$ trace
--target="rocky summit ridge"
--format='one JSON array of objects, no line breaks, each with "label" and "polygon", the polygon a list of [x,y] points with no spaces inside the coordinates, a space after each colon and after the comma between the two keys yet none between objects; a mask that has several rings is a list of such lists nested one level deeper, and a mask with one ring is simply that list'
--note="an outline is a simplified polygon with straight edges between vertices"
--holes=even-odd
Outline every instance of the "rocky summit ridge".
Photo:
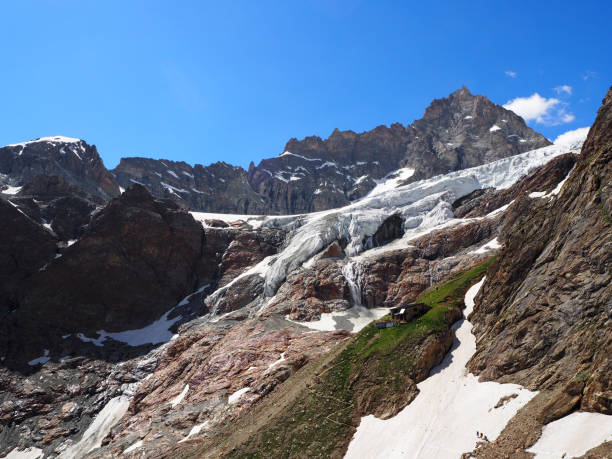
[{"label": "rocky summit ridge", "polygon": [[434,100],[426,110],[422,118],[406,126],[399,123],[378,127],[363,133],[335,129],[327,140],[316,136],[289,140],[279,156],[262,160],[258,165],[251,163],[248,170],[222,162],[192,166],[184,162],[135,157],[123,158],[115,169],[109,171],[104,168],[95,148],[81,140],[62,137],[49,137],[0,148],[0,187],[4,184],[8,190],[24,185],[38,174],[59,175],[91,194],[107,200],[118,195],[120,188],[126,189],[135,184],[145,186],[155,197],[172,199],[184,207],[196,211],[242,214],[295,214],[341,207],[369,193],[384,178],[402,168],[397,180],[407,183],[482,164],[548,145],[549,141],[526,125],[519,116],[490,101],[487,97],[473,94],[464,86],[445,98]]}]

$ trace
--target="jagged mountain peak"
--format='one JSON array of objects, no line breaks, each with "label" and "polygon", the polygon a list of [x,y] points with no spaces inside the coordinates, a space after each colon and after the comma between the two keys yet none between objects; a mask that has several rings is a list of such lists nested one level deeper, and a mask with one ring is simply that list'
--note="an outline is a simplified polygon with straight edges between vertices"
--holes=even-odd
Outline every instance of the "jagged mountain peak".
[{"label": "jagged mountain peak", "polygon": [[[426,109],[422,118],[407,126],[400,123],[379,126],[361,133],[335,128],[327,139],[316,136],[288,140],[282,154],[251,165],[248,170],[223,163],[191,166],[185,162],[146,158],[122,158],[118,166],[109,173],[104,167],[95,147],[79,139],[58,136],[46,137],[0,149],[0,178],[0,183],[14,187],[21,186],[33,178],[29,174],[32,170],[49,175],[60,175],[91,194],[107,199],[119,194],[119,186],[125,189],[135,184],[145,186],[157,197],[174,199],[182,206],[198,211],[245,214],[296,214],[337,208],[368,194],[382,178],[401,168],[409,168],[415,171],[407,180],[414,181],[455,170],[474,166],[548,145],[549,141],[529,128],[520,117],[480,95],[473,95],[465,85],[446,97],[434,100]],[[28,164],[35,160],[38,165],[33,168]]]},{"label": "jagged mountain peak", "polygon": [[120,194],[119,188],[109,172],[105,167],[95,145],[90,145],[82,139],[60,136],[51,136],[9,145],[0,148],[0,185],[6,185],[16,187],[22,186],[35,179],[38,175],[59,176],[93,196],[107,200]]}]

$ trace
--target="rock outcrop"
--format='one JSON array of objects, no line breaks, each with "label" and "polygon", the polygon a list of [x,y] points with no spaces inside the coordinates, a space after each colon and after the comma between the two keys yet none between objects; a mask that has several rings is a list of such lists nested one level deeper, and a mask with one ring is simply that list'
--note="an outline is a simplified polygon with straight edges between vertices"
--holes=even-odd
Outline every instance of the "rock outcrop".
[{"label": "rock outcrop", "polygon": [[[13,312],[4,320],[1,347],[5,365],[26,370],[25,362],[41,355],[45,348],[54,359],[66,354],[83,354],[85,346],[97,356],[105,357],[105,351],[94,344],[81,342],[97,338],[99,331],[116,332],[141,328],[160,318],[187,295],[206,285],[212,289],[229,276],[275,252],[282,241],[282,234],[274,230],[263,231],[256,236],[241,229],[204,228],[173,201],[154,199],[144,187],[136,185],[114,200],[94,217],[78,241],[63,249],[56,255],[56,238],[41,226],[33,222],[10,204],[0,201],[4,210],[11,214],[19,231],[5,239],[23,255],[12,253],[10,246],[5,249],[6,256],[16,260],[14,268],[7,262],[7,288],[14,284],[5,295],[10,296]],[[201,303],[197,308],[200,315],[207,311]],[[83,339],[75,337],[82,332]],[[27,239],[30,245],[20,242]]]},{"label": "rock outcrop", "polygon": [[101,198],[87,194],[77,186],[73,185],[62,176],[39,175],[24,185],[18,193],[8,199],[34,221],[37,221],[46,226],[55,234],[60,241],[72,243],[82,235],[92,218],[92,214],[105,203]]},{"label": "rock outcrop", "polygon": [[579,392],[581,400],[576,402],[582,409],[612,414],[612,325],[612,226],[612,89],[606,96],[573,171],[557,195],[538,197],[521,196],[510,206],[502,232],[503,248],[477,299],[475,310],[471,318],[477,338],[477,351],[468,366],[484,380],[512,381],[534,389],[553,389],[562,387],[574,380],[585,384]]},{"label": "rock outcrop", "polygon": [[46,137],[31,141],[7,146],[0,148],[0,189],[5,185],[17,187],[25,184],[41,174],[56,176],[60,176],[70,183],[77,186],[91,195],[107,200],[119,195],[120,190],[110,173],[105,167],[99,155],[95,146],[90,146],[84,140],[59,137]]}]

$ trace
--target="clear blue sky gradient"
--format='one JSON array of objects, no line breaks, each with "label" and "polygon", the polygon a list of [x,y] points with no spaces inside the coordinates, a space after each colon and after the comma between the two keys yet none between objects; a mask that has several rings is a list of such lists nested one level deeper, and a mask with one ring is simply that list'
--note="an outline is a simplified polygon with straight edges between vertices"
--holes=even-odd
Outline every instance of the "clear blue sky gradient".
[{"label": "clear blue sky gradient", "polygon": [[[568,130],[590,125],[612,78],[612,38],[609,23],[612,12],[612,1],[535,2],[345,1],[322,0],[308,1],[43,1],[14,0],[1,3],[0,85],[2,89],[0,145],[51,135],[77,136],[97,145],[107,167],[114,167],[122,156],[143,156],[206,164],[220,160],[247,167],[250,160],[279,155],[288,139],[316,135],[326,138],[335,127],[362,132],[381,124],[410,123],[421,116],[431,99],[445,96],[465,83],[473,93],[483,94],[499,104],[537,92],[544,97],[559,97],[576,120],[552,127],[530,121],[530,125],[551,139]],[[555,86],[571,85],[572,95],[556,96]],[[504,72],[516,72],[514,79]]]}]

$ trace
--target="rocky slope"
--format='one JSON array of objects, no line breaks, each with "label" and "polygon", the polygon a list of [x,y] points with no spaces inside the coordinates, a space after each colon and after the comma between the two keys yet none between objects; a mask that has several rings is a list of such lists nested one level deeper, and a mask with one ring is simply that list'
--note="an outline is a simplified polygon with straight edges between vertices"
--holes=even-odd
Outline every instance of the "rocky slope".
[{"label": "rocky slope", "polygon": [[478,299],[472,320],[477,324],[474,331],[478,339],[478,350],[469,368],[483,378],[517,382],[532,388],[562,388],[567,384],[567,411],[577,407],[612,415],[612,346],[612,236],[610,215],[612,211],[612,90],[607,95],[582,150],[575,169],[557,194],[523,196],[510,207],[502,233],[503,249]]},{"label": "rocky slope", "polygon": [[[263,217],[189,213],[176,201],[156,198],[138,183],[108,203],[80,190],[68,179],[42,175],[2,196],[0,210],[12,223],[6,227],[0,255],[13,264],[0,275],[7,279],[5,297],[10,298],[0,336],[0,455],[28,446],[50,457],[104,457],[124,455],[155,457],[203,456],[214,446],[219,454],[235,455],[265,451],[270,455],[342,455],[361,417],[371,413],[381,418],[393,418],[419,394],[419,386],[453,343],[451,324],[461,316],[463,293],[480,276],[497,251],[521,233],[514,228],[523,202],[561,200],[571,179],[564,181],[575,164],[578,145],[553,145],[480,166],[414,182],[404,170],[383,180],[372,194],[339,209],[304,215]],[[580,399],[601,402],[608,378],[597,363],[593,386],[581,372],[577,380],[551,377],[550,394],[559,389],[565,396],[533,399],[552,412],[562,413],[586,384],[593,396],[581,395]],[[406,305],[416,300],[426,304],[408,324],[380,332],[368,323],[388,313],[388,307]],[[489,371],[487,348],[508,342],[498,337],[480,345],[473,362],[484,361],[483,376]],[[488,314],[484,319],[473,319],[478,334],[489,321],[506,320],[504,315]],[[445,101],[434,103],[428,118],[444,117]],[[607,324],[591,312],[593,336],[604,330]],[[475,97],[459,91],[454,104]],[[473,317],[487,310],[479,303]],[[571,174],[581,170],[581,158]],[[594,354],[596,363],[606,358]]]}]

